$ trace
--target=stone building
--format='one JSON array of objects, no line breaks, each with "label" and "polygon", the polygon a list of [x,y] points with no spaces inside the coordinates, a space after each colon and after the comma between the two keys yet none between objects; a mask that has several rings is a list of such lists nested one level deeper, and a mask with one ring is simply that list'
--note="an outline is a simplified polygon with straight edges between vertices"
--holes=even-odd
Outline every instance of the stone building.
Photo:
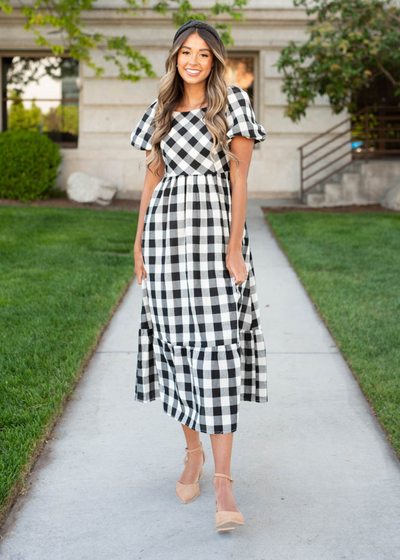
[{"label": "stone building", "polygon": [[[60,118],[56,108],[60,103],[71,108],[62,119],[73,122],[79,115],[79,132],[65,130],[52,138],[61,143],[64,156],[58,186],[65,188],[67,176],[75,171],[82,171],[106,180],[118,187],[118,198],[140,198],[145,172],[145,166],[138,164],[146,155],[130,146],[130,134],[146,108],[157,96],[158,79],[165,73],[165,61],[176,29],[172,24],[171,17],[158,15],[149,7],[143,8],[136,17],[117,14],[117,8],[125,4],[120,0],[98,0],[95,11],[85,14],[85,21],[88,30],[100,30],[109,35],[128,35],[131,44],[150,60],[157,75],[157,79],[144,78],[134,83],[117,79],[117,69],[113,63],[104,61],[105,73],[101,78],[96,78],[93,71],[82,63],[77,65],[75,78],[67,75],[54,89],[49,82],[39,90],[33,85],[24,92],[23,99],[37,98],[36,104],[46,114],[45,127]],[[281,91],[281,78],[274,64],[277,60],[281,49],[291,40],[304,40],[307,36],[305,32],[307,17],[303,9],[294,8],[291,0],[251,0],[244,11],[246,23],[233,23],[234,46],[228,49],[231,82],[247,90],[250,96],[257,119],[266,129],[268,136],[266,141],[255,146],[248,183],[249,197],[296,198],[299,190],[300,172],[298,147],[309,139],[325,131],[344,117],[333,115],[326,99],[321,98],[308,110],[306,118],[296,125],[283,115],[285,98]],[[0,14],[0,49],[2,105],[1,118],[1,130],[6,130],[10,119],[8,115],[12,102],[6,100],[8,83],[7,72],[13,57],[42,57],[50,54],[34,44],[32,33],[23,30],[23,17],[16,8],[11,15]],[[194,2],[195,7],[200,9],[213,4],[208,2]],[[101,57],[98,51],[94,59],[101,61]],[[29,108],[31,102],[23,102]]]}]

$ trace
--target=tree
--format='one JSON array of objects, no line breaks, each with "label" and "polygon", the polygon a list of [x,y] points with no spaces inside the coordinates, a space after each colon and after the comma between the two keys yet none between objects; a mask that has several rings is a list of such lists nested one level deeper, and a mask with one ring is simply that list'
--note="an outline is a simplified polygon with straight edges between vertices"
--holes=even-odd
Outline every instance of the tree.
[{"label": "tree", "polygon": [[22,95],[26,86],[31,83],[39,83],[44,76],[48,76],[53,80],[61,80],[70,77],[75,77],[78,73],[78,61],[70,58],[64,58],[59,56],[55,57],[50,57],[36,58],[19,56],[13,58],[13,62],[7,69],[7,87],[15,91],[15,95]]},{"label": "tree", "polygon": [[400,96],[400,8],[391,0],[293,0],[295,6],[305,6],[307,15],[316,16],[307,23],[307,33],[311,35],[308,41],[298,46],[293,40],[281,52],[279,60],[273,65],[284,72],[282,91],[286,94],[288,104],[284,114],[294,122],[299,121],[318,94],[328,96],[333,112],[337,114],[346,108],[351,114],[356,109],[355,100],[362,88],[367,87],[379,77],[384,76],[395,89],[394,96]]},{"label": "tree", "polygon": [[42,114],[40,108],[32,100],[30,109],[25,108],[20,96],[14,91],[12,94],[13,101],[8,114],[8,130],[21,130],[39,131],[42,120]]},{"label": "tree", "polygon": [[78,123],[79,122],[78,115],[78,107],[72,104],[64,105],[60,105],[56,108],[51,108],[47,114],[43,115],[43,132],[50,132],[57,131],[74,135],[78,135],[79,128]]},{"label": "tree", "polygon": [[74,135],[78,135],[78,108],[75,104],[69,103],[64,105],[60,104],[55,108],[50,108],[47,114],[43,114],[41,110],[36,104],[33,99],[30,109],[25,108],[21,97],[14,89],[10,95],[13,100],[8,113],[8,130],[19,130],[42,131],[46,133],[57,132],[67,133]]},{"label": "tree", "polygon": [[[101,76],[104,72],[104,68],[98,65],[93,61],[90,52],[98,47],[109,54],[102,55],[106,61],[113,61],[120,71],[118,77],[122,80],[136,81],[140,79],[142,69],[148,77],[157,77],[150,62],[136,50],[129,46],[127,36],[118,36],[110,37],[100,33],[88,33],[83,22],[83,12],[95,9],[97,0],[36,0],[32,3],[19,0],[21,14],[26,17],[24,29],[34,31],[35,41],[39,46],[48,47],[56,57],[66,52],[74,59],[80,60],[95,71],[96,76]],[[207,12],[194,13],[193,8],[188,0],[161,0],[152,8],[157,12],[165,15],[172,6],[178,5],[178,10],[172,13],[173,22],[178,27],[190,19],[197,19],[205,21],[211,17],[224,13],[228,14],[236,21],[244,21],[242,10],[249,0],[229,0],[225,3],[216,2]],[[119,13],[137,15],[137,11],[148,4],[148,0],[124,0],[127,6],[116,11]],[[231,35],[231,24],[216,23],[215,27],[221,30],[221,38],[225,45],[234,45]],[[49,27],[53,29],[52,33],[58,33],[61,40],[59,44],[51,44],[44,34],[44,27],[48,31]],[[0,7],[7,15],[12,12],[11,0],[0,0]]]}]

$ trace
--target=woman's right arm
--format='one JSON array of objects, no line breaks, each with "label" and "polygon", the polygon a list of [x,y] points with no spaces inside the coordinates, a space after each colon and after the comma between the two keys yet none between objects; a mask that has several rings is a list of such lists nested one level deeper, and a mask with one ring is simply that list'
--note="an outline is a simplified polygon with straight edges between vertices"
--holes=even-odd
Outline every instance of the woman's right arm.
[{"label": "woman's right arm", "polygon": [[[138,283],[142,284],[142,278],[148,278],[144,267],[141,244],[142,242],[142,236],[144,228],[144,218],[151,198],[155,188],[162,178],[165,171],[165,166],[163,162],[159,170],[159,175],[155,175],[153,171],[146,167],[146,174],[141,198],[138,222],[137,231],[134,245],[135,273],[138,279]],[[150,149],[146,153],[146,158],[150,153]]]}]

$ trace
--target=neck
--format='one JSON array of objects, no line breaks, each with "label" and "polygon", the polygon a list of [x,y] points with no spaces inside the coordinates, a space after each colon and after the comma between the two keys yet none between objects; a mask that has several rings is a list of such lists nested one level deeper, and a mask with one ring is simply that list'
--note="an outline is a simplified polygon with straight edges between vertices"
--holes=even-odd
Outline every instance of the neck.
[{"label": "neck", "polygon": [[205,86],[205,81],[198,84],[192,84],[184,83],[184,91],[183,95],[182,102],[185,106],[200,106],[204,104],[205,100],[205,92],[206,94]]}]

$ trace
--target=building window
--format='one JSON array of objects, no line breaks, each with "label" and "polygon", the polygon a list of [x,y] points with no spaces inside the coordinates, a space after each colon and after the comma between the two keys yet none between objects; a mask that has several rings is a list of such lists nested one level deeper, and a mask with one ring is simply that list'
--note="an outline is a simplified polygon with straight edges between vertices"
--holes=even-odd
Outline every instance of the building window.
[{"label": "building window", "polygon": [[[232,52],[234,53],[229,53],[226,61],[227,69],[227,85],[236,85],[244,90],[248,93],[250,101],[254,110],[256,118],[258,121],[257,100],[256,98],[257,94],[257,61],[258,59],[256,54]],[[260,142],[254,145],[254,149],[260,149]]]},{"label": "building window", "polygon": [[39,131],[64,148],[76,148],[78,144],[79,122],[79,62],[71,58],[48,56],[27,57],[19,56],[8,57],[2,56],[2,130],[26,129]]},{"label": "building window", "polygon": [[254,105],[255,103],[254,95],[255,89],[255,69],[256,67],[254,55],[233,53],[228,55],[227,62],[227,81],[228,85],[236,85],[244,90],[248,93],[252,106],[256,112]]}]

